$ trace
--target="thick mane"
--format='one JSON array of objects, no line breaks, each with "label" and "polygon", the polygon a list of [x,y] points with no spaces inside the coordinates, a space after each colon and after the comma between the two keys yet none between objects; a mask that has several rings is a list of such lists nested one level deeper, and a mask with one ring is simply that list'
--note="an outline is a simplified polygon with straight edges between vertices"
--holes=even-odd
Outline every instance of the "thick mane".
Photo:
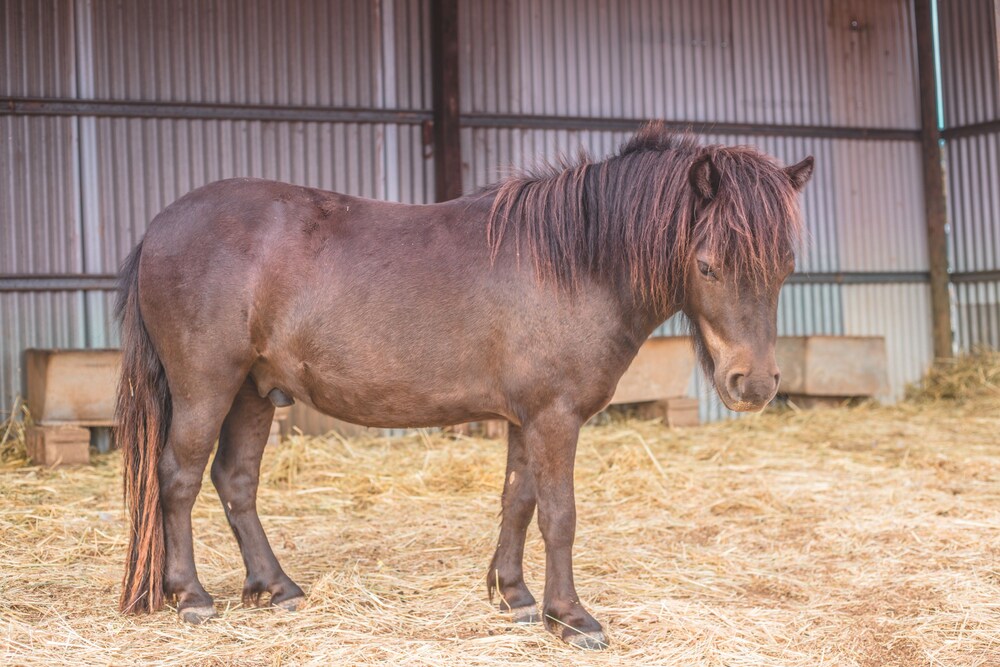
[{"label": "thick mane", "polygon": [[[750,147],[701,146],[691,134],[675,134],[656,122],[645,125],[613,156],[597,163],[584,153],[575,161],[511,176],[488,190],[495,194],[488,220],[487,234],[494,257],[509,234],[528,253],[540,280],[552,280],[574,289],[585,274],[621,277],[629,282],[636,296],[666,310],[682,298],[687,265],[692,253],[701,248],[717,258],[739,281],[761,288],[781,276],[799,241],[801,226],[795,189],[787,175],[774,160]],[[693,164],[707,155],[711,161],[714,196],[708,201],[698,194],[689,179]]]}]

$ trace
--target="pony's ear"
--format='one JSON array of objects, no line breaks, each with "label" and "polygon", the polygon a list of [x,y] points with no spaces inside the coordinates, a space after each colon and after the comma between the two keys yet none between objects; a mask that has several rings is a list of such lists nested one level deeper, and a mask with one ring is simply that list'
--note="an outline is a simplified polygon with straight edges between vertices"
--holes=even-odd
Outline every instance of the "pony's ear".
[{"label": "pony's ear", "polygon": [[703,199],[708,200],[714,199],[718,191],[720,177],[718,171],[712,161],[712,154],[707,151],[695,160],[689,171],[689,180],[696,193]]},{"label": "pony's ear", "polygon": [[814,160],[813,156],[808,156],[797,164],[784,168],[785,172],[795,189],[801,191],[811,178],[814,170]]}]

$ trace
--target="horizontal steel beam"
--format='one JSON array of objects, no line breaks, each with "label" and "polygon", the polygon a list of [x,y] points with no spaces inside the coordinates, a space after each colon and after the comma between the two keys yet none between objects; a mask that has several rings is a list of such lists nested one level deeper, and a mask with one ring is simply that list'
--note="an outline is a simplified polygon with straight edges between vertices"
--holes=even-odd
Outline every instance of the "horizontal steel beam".
[{"label": "horizontal steel beam", "polygon": [[[53,291],[113,291],[117,289],[117,275],[111,274],[0,274],[0,292]],[[889,284],[924,283],[929,281],[929,272],[903,272],[886,271],[882,272],[833,272],[795,273],[788,278],[788,284]],[[952,283],[964,283],[1000,281],[1000,269],[968,272],[952,272],[949,277]]]},{"label": "horizontal steel beam", "polygon": [[1000,133],[1000,119],[984,122],[942,129],[940,133],[943,138],[947,139],[951,139],[975,136],[993,133]]},{"label": "horizontal steel beam", "polygon": [[[117,276],[113,274],[67,274],[63,275],[47,274],[41,275],[23,274],[9,275],[0,275],[0,292],[49,291],[83,290],[88,291],[113,291],[117,289]],[[927,272],[837,272],[833,273],[795,273],[787,281],[792,284],[866,284],[926,282],[928,278]]]},{"label": "horizontal steel beam", "polygon": [[993,270],[986,270],[966,272],[954,272],[950,274],[950,278],[953,283],[995,282],[1000,282],[1000,268]]},{"label": "horizontal steel beam", "polygon": [[[309,107],[100,100],[83,100],[64,98],[3,98],[0,104],[0,115],[83,116],[166,119],[235,120],[268,121],[418,124],[434,120],[431,110],[403,110],[368,108]],[[718,122],[710,123],[691,121],[665,121],[669,128],[705,133],[742,135],[900,141],[917,141],[920,137],[918,130],[887,128]],[[461,126],[472,128],[499,128],[612,131],[635,131],[646,119],[471,113],[460,115]]]},{"label": "horizontal steel beam", "polygon": [[37,275],[25,274],[9,275],[0,275],[0,292],[69,291],[113,291],[117,289],[117,276],[113,274],[43,274]]},{"label": "horizontal steel beam", "polygon": [[924,283],[929,281],[929,272],[918,272],[874,271],[872,272],[820,272],[814,273],[810,272],[794,273],[787,280],[787,284],[885,284]]},{"label": "horizontal steel beam", "polygon": [[61,99],[55,98],[4,98],[0,107],[0,115],[83,116],[168,119],[233,120],[311,122],[419,124],[432,119],[431,111],[364,108],[269,106],[218,104],[192,104],[188,103]]},{"label": "horizontal steel beam", "polygon": [[[789,277],[788,282],[792,284],[881,284],[924,283],[930,281],[930,273],[921,271],[915,272],[899,272],[888,271],[884,272],[834,272],[812,273],[796,273]],[[947,279],[952,283],[967,283],[1000,281],[1000,269],[963,272],[950,272]]]},{"label": "horizontal steel beam", "polygon": [[[766,136],[875,140],[900,141],[920,141],[919,129],[874,128],[833,126],[765,124],[753,123],[677,121],[664,121],[667,127],[680,131],[688,130],[701,134],[725,134]],[[621,131],[630,132],[636,130],[647,119],[635,119],[565,116],[540,116],[508,114],[466,113],[461,116],[461,123],[464,127],[479,128],[539,129],[593,131]]]}]

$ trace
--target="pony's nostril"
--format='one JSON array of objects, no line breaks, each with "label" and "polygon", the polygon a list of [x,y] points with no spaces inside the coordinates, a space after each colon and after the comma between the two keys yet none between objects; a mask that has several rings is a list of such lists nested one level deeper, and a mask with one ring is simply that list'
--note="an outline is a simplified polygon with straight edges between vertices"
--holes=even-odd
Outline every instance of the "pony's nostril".
[{"label": "pony's nostril", "polygon": [[775,391],[780,385],[780,380],[781,376],[780,372],[774,374],[774,383]]},{"label": "pony's nostril", "polygon": [[729,374],[727,381],[727,388],[730,394],[733,398],[740,399],[744,393],[745,375],[742,373],[738,373],[734,372]]}]

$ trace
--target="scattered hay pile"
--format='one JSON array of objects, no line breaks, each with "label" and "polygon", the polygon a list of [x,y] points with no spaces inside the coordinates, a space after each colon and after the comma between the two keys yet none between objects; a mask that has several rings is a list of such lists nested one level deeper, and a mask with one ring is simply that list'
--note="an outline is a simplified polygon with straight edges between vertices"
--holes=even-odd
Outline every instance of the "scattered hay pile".
[{"label": "scattered hay pile", "polygon": [[991,394],[1000,400],[1000,351],[982,347],[971,354],[938,361],[919,383],[909,388],[908,399],[923,403],[940,400],[962,400]]},{"label": "scattered hay pile", "polygon": [[15,467],[26,465],[28,461],[25,444],[26,438],[26,430],[31,422],[30,414],[22,401],[18,397],[6,419],[0,420],[0,466]]},{"label": "scattered hay pile", "polygon": [[[504,455],[499,442],[425,434],[392,440],[296,437],[268,452],[259,503],[265,526],[284,567],[309,593],[309,608],[294,614],[239,607],[242,563],[208,479],[194,516],[199,575],[223,612],[222,619],[199,628],[183,626],[168,612],[144,618],[123,618],[114,612],[125,542],[116,454],[101,455],[91,467],[53,471],[9,465],[0,477],[0,663],[49,665],[70,663],[176,665],[381,664],[449,666],[562,664],[607,665],[914,667],[1000,665],[1000,404],[987,371],[982,389],[964,393],[962,403],[939,400],[895,406],[774,413],[696,429],[671,430],[654,423],[632,422],[584,429],[578,456],[577,582],[581,595],[608,630],[614,646],[603,654],[583,654],[561,644],[538,627],[511,627],[486,602],[484,579],[495,540]],[[532,527],[526,562],[528,583],[540,597],[544,564],[541,541]]]}]

